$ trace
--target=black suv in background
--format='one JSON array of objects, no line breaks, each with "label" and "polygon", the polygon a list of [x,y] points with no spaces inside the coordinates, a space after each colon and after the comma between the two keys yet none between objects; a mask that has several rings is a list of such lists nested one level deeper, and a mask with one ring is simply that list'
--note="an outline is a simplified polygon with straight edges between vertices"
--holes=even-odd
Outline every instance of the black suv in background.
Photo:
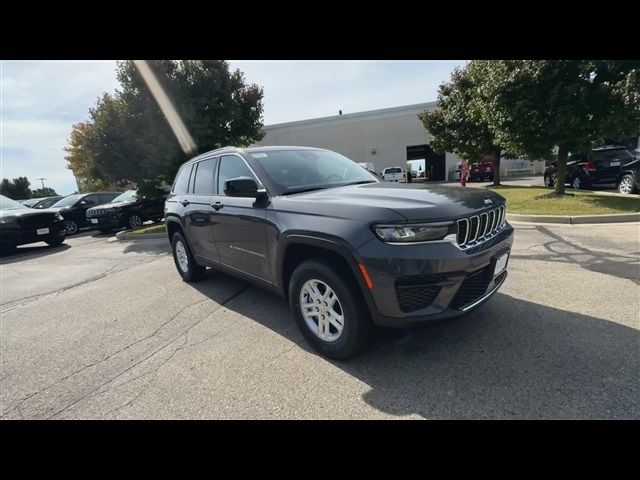
[{"label": "black suv in background", "polygon": [[[591,160],[584,154],[571,154],[567,161],[567,173],[564,182],[576,189],[585,189],[595,185],[616,184],[619,180],[621,171],[624,166],[635,159],[626,148],[621,146],[603,146],[592,150]],[[555,161],[544,170],[544,182],[546,186],[551,187],[555,186],[557,168]]]},{"label": "black suv in background", "polygon": [[53,246],[61,244],[65,239],[65,223],[62,217],[58,212],[47,210],[37,210],[31,209],[16,201],[0,195],[0,250],[4,253],[11,253],[17,246],[42,241]]},{"label": "black suv in background", "polygon": [[111,202],[87,209],[86,214],[87,223],[91,226],[103,232],[107,232],[117,228],[136,228],[141,226],[145,221],[150,220],[158,221],[164,217],[164,204],[167,194],[166,192],[159,192],[158,196],[154,198],[148,198],[139,196],[136,190],[129,190],[114,198]]},{"label": "black suv in background", "polygon": [[121,194],[123,192],[91,192],[93,193],[78,194],[70,195],[53,204],[50,208],[59,212],[63,217],[66,223],[67,235],[72,235],[78,232],[79,229],[88,225],[86,219],[86,211],[91,207],[108,203]]},{"label": "black suv in background", "polygon": [[312,346],[326,356],[341,359],[356,353],[365,344],[372,323],[402,328],[464,314],[490,298],[506,280],[506,269],[513,238],[513,228],[506,222],[505,199],[493,191],[449,186],[431,186],[419,189],[396,183],[382,182],[351,160],[333,151],[307,147],[255,147],[244,149],[229,147],[200,155],[181,166],[165,206],[165,221],[177,271],[187,283],[203,278],[206,267],[214,267],[268,289],[288,299],[296,323]]}]

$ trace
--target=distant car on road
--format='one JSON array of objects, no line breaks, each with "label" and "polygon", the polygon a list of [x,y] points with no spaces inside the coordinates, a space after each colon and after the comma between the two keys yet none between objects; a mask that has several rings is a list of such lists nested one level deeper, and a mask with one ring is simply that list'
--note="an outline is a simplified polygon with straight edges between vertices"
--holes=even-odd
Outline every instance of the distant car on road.
[{"label": "distant car on road", "polygon": [[52,246],[61,244],[65,239],[66,226],[63,218],[59,212],[47,210],[34,210],[4,196],[0,195],[0,249],[4,252],[10,252],[18,246],[43,241]]},{"label": "distant car on road", "polygon": [[484,159],[480,162],[475,163],[471,165],[469,176],[469,181],[479,180],[480,181],[493,181],[494,173],[494,165],[495,163],[493,158],[489,156]]},{"label": "distant car on road", "polygon": [[[567,173],[564,182],[576,189],[586,189],[594,185],[617,184],[623,167],[635,159],[626,148],[621,146],[605,146],[593,149],[591,160],[584,154],[579,153],[570,155],[567,162]],[[545,186],[550,187],[556,186],[557,162],[554,162],[545,169],[543,174]]]},{"label": "distant car on road", "polygon": [[86,211],[91,207],[108,203],[121,194],[123,192],[91,192],[93,193],[78,194],[70,195],[60,200],[51,206],[51,209],[59,212],[63,217],[66,223],[67,235],[72,235],[78,232],[79,229],[89,225],[86,220]]},{"label": "distant car on road", "polygon": [[116,228],[136,228],[141,226],[144,221],[151,220],[157,221],[163,218],[164,214],[164,203],[168,192],[159,195],[155,198],[139,197],[136,190],[129,190],[114,198],[111,202],[87,209],[86,214],[87,223],[91,226],[105,233]]},{"label": "distant car on road", "polygon": [[640,192],[640,156],[638,159],[625,165],[622,169],[617,184],[618,192],[625,194],[630,194]]},{"label": "distant car on road", "polygon": [[389,182],[405,182],[404,172],[401,167],[388,167],[383,170],[382,175],[384,181]]}]

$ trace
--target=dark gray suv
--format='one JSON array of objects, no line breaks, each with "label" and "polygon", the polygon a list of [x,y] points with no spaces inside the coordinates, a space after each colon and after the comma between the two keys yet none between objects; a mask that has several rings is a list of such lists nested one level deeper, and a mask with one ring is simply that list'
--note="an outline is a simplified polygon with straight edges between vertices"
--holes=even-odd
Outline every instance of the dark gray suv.
[{"label": "dark gray suv", "polygon": [[406,327],[464,314],[490,298],[505,281],[507,263],[514,231],[506,221],[505,199],[496,193],[478,189],[447,186],[416,187],[382,182],[351,160],[334,152],[311,147],[279,147],[225,148],[202,154],[181,166],[165,205],[165,220],[177,270],[186,282],[202,279],[207,266],[236,275],[287,298],[298,326],[314,348],[329,357],[343,359],[356,353],[365,345],[372,323],[385,326]]}]

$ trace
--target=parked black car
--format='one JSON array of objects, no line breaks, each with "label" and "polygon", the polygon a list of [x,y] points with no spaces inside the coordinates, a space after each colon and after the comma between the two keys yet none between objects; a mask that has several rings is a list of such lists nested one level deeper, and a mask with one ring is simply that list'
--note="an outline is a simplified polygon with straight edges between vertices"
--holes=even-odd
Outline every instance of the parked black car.
[{"label": "parked black car", "polygon": [[60,245],[65,239],[65,221],[57,211],[43,210],[34,210],[4,196],[0,195],[0,249],[5,253],[13,250],[19,245],[44,241],[50,245]]},{"label": "parked black car", "polygon": [[129,190],[116,197],[109,203],[87,209],[86,214],[88,224],[102,232],[107,232],[117,228],[133,228],[140,227],[144,221],[151,220],[157,221],[164,217],[164,204],[167,194],[160,194],[155,198],[139,197],[136,190]]},{"label": "parked black car", "polygon": [[640,158],[627,164],[622,169],[617,184],[618,192],[625,194],[630,194],[640,192]]},{"label": "parked black car", "polygon": [[64,218],[67,227],[67,235],[72,235],[78,232],[79,229],[89,225],[86,220],[86,211],[91,207],[108,203],[123,192],[91,192],[93,193],[78,194],[70,195],[60,200],[51,206],[51,209],[58,211]]},{"label": "parked black car", "polygon": [[21,203],[30,208],[41,209],[49,208],[63,198],[65,196],[51,196],[53,197],[36,198],[30,199]]},{"label": "parked black car", "polygon": [[[591,158],[579,153],[570,155],[567,162],[567,173],[564,182],[576,189],[586,189],[594,185],[616,184],[620,177],[621,168],[635,159],[625,147],[617,146],[605,146],[593,149]],[[544,182],[546,186],[551,187],[555,186],[557,169],[555,161],[544,170]]]},{"label": "parked black car", "polygon": [[458,316],[475,308],[492,296],[505,281],[507,263],[513,239],[513,229],[506,221],[505,199],[493,191],[447,186],[431,186],[421,189],[380,181],[348,158],[327,150],[304,147],[255,147],[243,149],[229,147],[200,155],[181,166],[166,203],[165,221],[177,271],[187,283],[203,278],[207,266],[225,271],[287,297],[296,322],[307,340],[322,354],[335,358],[347,358],[364,346],[372,323],[385,326],[408,327],[433,320]]}]

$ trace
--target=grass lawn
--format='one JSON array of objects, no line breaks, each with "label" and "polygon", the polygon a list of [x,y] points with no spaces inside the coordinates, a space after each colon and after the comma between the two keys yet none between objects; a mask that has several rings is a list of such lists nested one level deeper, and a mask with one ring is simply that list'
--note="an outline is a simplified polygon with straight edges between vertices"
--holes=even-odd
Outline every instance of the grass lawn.
[{"label": "grass lawn", "polygon": [[545,194],[550,193],[552,189],[542,187],[508,186],[493,187],[489,186],[488,188],[503,196],[507,202],[507,212],[515,214],[550,215],[592,215],[640,212],[640,199],[639,195],[619,196],[602,195],[588,191],[578,191],[567,188],[567,196],[559,199],[553,198],[536,199],[535,197]]},{"label": "grass lawn", "polygon": [[142,235],[146,234],[161,233],[165,233],[166,229],[164,223],[160,224],[156,224],[129,231],[129,234]]}]

